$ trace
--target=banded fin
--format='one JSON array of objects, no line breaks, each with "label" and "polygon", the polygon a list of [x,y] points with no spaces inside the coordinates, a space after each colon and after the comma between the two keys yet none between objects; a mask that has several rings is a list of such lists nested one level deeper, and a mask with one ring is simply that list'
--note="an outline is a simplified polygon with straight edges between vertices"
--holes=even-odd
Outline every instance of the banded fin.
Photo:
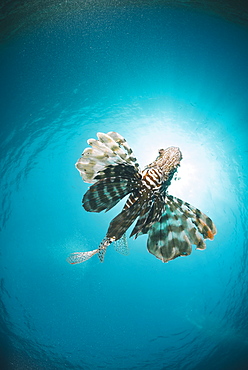
[{"label": "banded fin", "polygon": [[91,186],[85,194],[82,201],[84,209],[89,212],[100,212],[104,210],[109,210],[114,206],[124,197],[135,189],[135,188],[140,187],[141,181],[138,177],[137,174],[131,171],[130,170],[129,166],[117,165],[119,166],[112,166],[107,168],[104,172],[99,174],[100,179],[96,183]]},{"label": "banded fin", "polygon": [[114,247],[116,251],[117,252],[121,254],[126,256],[129,255],[129,250],[127,240],[126,234],[122,234],[124,235],[119,239],[114,242]]},{"label": "banded fin", "polygon": [[94,139],[90,139],[87,141],[91,148],[86,148],[83,153],[75,165],[84,181],[89,183],[93,183],[97,180],[95,178],[98,173],[105,170],[108,166],[114,166],[120,164],[126,164],[135,168],[135,172],[140,172],[138,163],[137,163],[136,159],[132,154],[132,150],[129,146],[125,139],[119,134],[115,132],[110,132],[106,134],[102,133],[97,133],[98,140]]},{"label": "banded fin", "polygon": [[216,229],[211,219],[200,211],[200,210],[181,200],[175,197],[167,196],[166,199],[166,203],[160,220],[152,225],[148,232],[148,238],[147,245],[148,251],[164,262],[167,262],[181,256],[185,256],[191,254],[192,249],[191,244],[196,245],[197,249],[205,249],[206,245],[203,239],[212,239],[216,233]]},{"label": "banded fin", "polygon": [[138,216],[141,208],[145,199],[145,195],[139,197],[137,201],[128,208],[125,208],[111,221],[106,235],[110,238],[114,235],[115,237],[115,241],[120,239],[127,230],[135,220]]},{"label": "banded fin", "polygon": [[187,202],[185,202],[178,198],[177,198],[170,195],[168,196],[167,197],[167,201],[171,208],[171,210],[175,209],[175,208],[180,210],[180,212],[184,214],[186,218],[190,218],[198,230],[203,236],[204,239],[208,239],[213,240],[214,236],[217,232],[216,228],[212,220],[206,215],[197,208],[193,206]]},{"label": "banded fin", "polygon": [[134,228],[131,233],[130,237],[134,235],[136,239],[140,234],[146,234],[151,226],[157,221],[160,219],[164,206],[164,200],[162,197],[158,196],[154,199],[148,199],[146,203],[145,201],[141,208],[138,219]]}]

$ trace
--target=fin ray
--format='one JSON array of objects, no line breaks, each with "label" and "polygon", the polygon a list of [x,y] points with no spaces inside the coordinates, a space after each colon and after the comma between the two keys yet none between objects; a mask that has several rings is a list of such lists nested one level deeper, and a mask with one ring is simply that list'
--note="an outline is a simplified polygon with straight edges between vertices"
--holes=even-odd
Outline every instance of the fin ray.
[{"label": "fin ray", "polygon": [[129,146],[125,139],[119,134],[115,132],[110,132],[106,134],[98,132],[97,134],[98,140],[94,139],[90,139],[86,142],[92,147],[90,148],[86,148],[78,160],[75,165],[81,176],[84,182],[92,183],[96,182],[96,176],[110,166],[114,167],[115,166],[121,164],[127,165],[135,170],[135,172],[140,173],[139,165],[136,160],[136,158],[132,156],[132,150]]}]

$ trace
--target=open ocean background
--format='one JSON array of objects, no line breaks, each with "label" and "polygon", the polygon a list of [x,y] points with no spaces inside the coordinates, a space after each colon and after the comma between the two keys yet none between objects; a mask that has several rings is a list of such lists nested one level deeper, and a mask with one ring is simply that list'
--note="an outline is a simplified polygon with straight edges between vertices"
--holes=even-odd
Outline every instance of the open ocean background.
[{"label": "open ocean background", "polygon": [[[14,2],[4,16],[12,22],[12,29],[5,33],[0,48],[1,94],[0,98],[1,152],[0,315],[1,370],[93,370],[97,369],[248,370],[248,191],[248,22],[236,22],[230,12],[228,17],[179,2],[130,2],[93,2],[86,7],[82,6],[86,1],[53,1],[54,6],[42,9],[40,2],[33,16],[17,18],[15,9],[28,10],[29,2]],[[117,131],[128,140],[142,168],[156,158],[158,149],[178,145],[184,154],[177,180],[173,182],[168,192],[192,204],[214,219],[218,232],[213,242],[208,240],[205,252],[193,249],[192,255],[164,264],[146,251],[146,235],[129,241],[130,254],[124,257],[109,247],[102,265],[97,257],[79,265],[69,265],[65,260],[71,252],[95,249],[105,235],[109,222],[121,209],[123,202],[107,213],[89,214],[81,207],[81,200],[88,187],[81,179],[74,165],[85,147],[87,138],[95,138],[97,132]]]}]

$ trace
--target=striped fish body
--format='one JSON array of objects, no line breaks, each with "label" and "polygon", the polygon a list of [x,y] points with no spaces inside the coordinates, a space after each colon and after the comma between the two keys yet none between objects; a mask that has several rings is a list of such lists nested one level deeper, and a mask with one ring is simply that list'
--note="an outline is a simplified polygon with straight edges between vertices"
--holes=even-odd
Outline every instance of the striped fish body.
[{"label": "striped fish body", "polygon": [[130,147],[122,136],[114,132],[110,132],[106,134],[98,133],[98,140],[90,139],[87,143],[92,147],[85,149],[76,166],[85,182],[93,183],[83,197],[83,208],[89,212],[97,212],[106,211],[112,208],[123,198],[129,194],[128,198],[122,211],[111,221],[105,237],[98,248],[89,252],[78,252],[70,255],[68,262],[73,264],[82,262],[97,254],[102,262],[107,248],[113,242],[122,240],[120,249],[123,253],[125,242],[123,242],[126,230],[137,220],[130,236],[136,237],[142,234],[148,234],[148,240],[147,245],[148,251],[164,262],[171,260],[179,256],[189,255],[192,249],[191,244],[196,245],[197,249],[205,249],[205,239],[212,239],[217,232],[212,220],[196,208],[185,202],[168,194],[168,188],[182,158],[181,150],[176,147],[170,147],[166,149],[160,149],[158,157],[142,171],[140,169]]}]

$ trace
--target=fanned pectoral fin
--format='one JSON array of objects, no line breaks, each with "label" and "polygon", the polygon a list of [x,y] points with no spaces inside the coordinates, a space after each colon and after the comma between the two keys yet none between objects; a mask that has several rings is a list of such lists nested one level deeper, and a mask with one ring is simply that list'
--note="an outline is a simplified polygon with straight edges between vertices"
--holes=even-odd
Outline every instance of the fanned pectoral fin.
[{"label": "fanned pectoral fin", "polygon": [[167,201],[164,207],[163,213],[160,220],[152,225],[148,232],[148,241],[147,245],[148,251],[164,262],[166,262],[180,256],[185,256],[191,254],[192,249],[191,244],[196,245],[197,249],[205,249],[206,245],[204,239],[212,239],[216,233],[216,228],[211,219],[196,208],[185,202],[184,202],[177,198],[168,195]]},{"label": "fanned pectoral fin", "polygon": [[192,250],[190,241],[186,233],[180,220],[176,220],[170,214],[164,213],[161,218],[159,222],[155,222],[149,230],[148,233],[148,238],[147,247],[149,252],[153,254],[164,262],[168,262],[168,261],[180,256],[185,256],[190,254]]},{"label": "fanned pectoral fin", "polygon": [[133,168],[134,171],[139,172],[139,166],[133,154],[131,149],[125,139],[119,134],[115,132],[110,132],[106,134],[102,133],[97,133],[98,139],[90,139],[87,141],[91,148],[86,148],[83,153],[81,158],[77,161],[76,166],[83,180],[88,183],[95,183],[96,176],[98,176],[99,172],[103,172],[110,166],[117,166],[120,164],[128,165]]},{"label": "fanned pectoral fin", "polygon": [[[167,196],[168,204],[171,210],[179,216],[182,214],[184,218],[188,220],[188,223],[193,223],[197,231],[195,235],[193,231],[191,238],[199,238],[197,237],[200,233],[204,239],[209,239],[213,240],[214,236],[217,232],[216,228],[212,220],[205,214],[195,207],[188,203],[184,202],[180,199],[172,196]],[[196,244],[200,249],[202,249],[200,245],[198,246],[196,243],[192,242],[192,244]]]},{"label": "fanned pectoral fin", "polygon": [[93,212],[100,212],[103,210],[108,210],[115,206],[120,200],[135,189],[139,187],[141,183],[140,176],[136,169],[129,165],[119,164],[121,165],[110,166],[106,167],[104,171],[99,172],[95,178],[98,181],[92,185],[85,194],[83,198],[83,206],[86,211]]},{"label": "fanned pectoral fin", "polygon": [[84,209],[89,212],[100,212],[103,210],[108,210],[115,206],[117,203],[131,191],[128,181],[129,180],[117,178],[112,181],[110,179],[106,179],[99,181],[91,186],[84,196],[82,201]]}]

